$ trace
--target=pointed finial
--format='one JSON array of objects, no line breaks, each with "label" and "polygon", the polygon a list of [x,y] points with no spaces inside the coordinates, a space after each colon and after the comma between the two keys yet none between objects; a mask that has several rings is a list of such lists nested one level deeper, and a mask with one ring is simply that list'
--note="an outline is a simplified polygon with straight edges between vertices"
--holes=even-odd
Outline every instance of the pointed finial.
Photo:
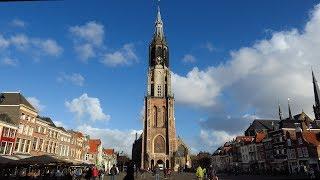
[{"label": "pointed finial", "polygon": [[282,120],[282,113],[280,104],[279,102],[278,107],[279,119]]},{"label": "pointed finial", "polygon": [[290,104],[290,98],[288,98],[288,107],[289,115],[289,119],[293,119],[292,116]]}]

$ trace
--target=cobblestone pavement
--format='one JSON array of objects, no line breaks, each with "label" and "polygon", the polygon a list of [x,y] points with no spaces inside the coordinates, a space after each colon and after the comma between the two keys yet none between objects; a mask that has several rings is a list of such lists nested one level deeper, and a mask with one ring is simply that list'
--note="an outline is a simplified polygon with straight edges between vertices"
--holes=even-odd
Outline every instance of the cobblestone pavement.
[{"label": "cobblestone pavement", "polygon": [[[268,177],[253,175],[245,175],[233,176],[223,175],[219,175],[219,180],[279,180],[300,179],[296,177],[278,176],[266,176]],[[164,178],[163,173],[160,177],[161,180],[165,179],[170,180],[197,180],[197,179],[194,173],[183,173],[179,174],[177,173],[173,173],[171,176],[171,177]],[[136,177],[135,175],[135,180],[153,180],[156,178],[149,173],[145,173],[143,178],[139,173]],[[116,180],[121,180],[124,178],[125,174],[126,173],[122,173],[116,177]],[[105,180],[109,180],[112,178],[108,177],[105,177]]]}]

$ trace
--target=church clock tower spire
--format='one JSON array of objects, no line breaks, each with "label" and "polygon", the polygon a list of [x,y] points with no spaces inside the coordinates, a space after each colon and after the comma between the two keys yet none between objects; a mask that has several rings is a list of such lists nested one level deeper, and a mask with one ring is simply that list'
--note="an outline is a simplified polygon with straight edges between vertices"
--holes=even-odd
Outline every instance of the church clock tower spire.
[{"label": "church clock tower spire", "polygon": [[144,128],[142,140],[141,168],[152,168],[157,164],[161,164],[165,167],[170,168],[174,168],[174,153],[177,149],[177,143],[174,113],[174,99],[171,87],[171,73],[169,67],[169,49],[164,32],[164,26],[159,7],[158,7],[155,24],[155,29],[149,48],[149,62],[147,80],[147,93],[145,97],[145,107]]}]

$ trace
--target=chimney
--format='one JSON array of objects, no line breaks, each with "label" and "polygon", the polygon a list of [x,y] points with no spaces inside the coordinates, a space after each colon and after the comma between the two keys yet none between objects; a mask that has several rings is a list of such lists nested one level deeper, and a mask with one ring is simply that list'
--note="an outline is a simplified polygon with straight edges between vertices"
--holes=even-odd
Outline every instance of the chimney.
[{"label": "chimney", "polygon": [[135,140],[137,140],[137,131],[135,135]]}]

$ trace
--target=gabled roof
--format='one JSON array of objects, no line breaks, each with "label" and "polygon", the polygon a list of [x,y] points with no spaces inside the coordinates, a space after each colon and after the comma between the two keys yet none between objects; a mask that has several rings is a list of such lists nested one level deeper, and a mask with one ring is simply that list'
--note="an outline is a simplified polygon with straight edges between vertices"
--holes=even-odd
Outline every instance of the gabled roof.
[{"label": "gabled roof", "polygon": [[0,114],[0,121],[2,121],[9,124],[15,125],[15,124],[12,120],[8,115],[9,114],[2,113],[4,114]]},{"label": "gabled roof", "polygon": [[20,105],[22,104],[36,111],[37,111],[27,100],[20,92],[3,92],[5,93],[0,93],[2,94],[0,95],[4,97],[3,101],[0,101],[0,105]]},{"label": "gabled roof", "polygon": [[252,123],[248,128],[246,131],[254,130],[258,131],[263,130],[272,130],[274,126],[280,122],[280,120],[262,119],[255,119]]},{"label": "gabled roof", "polygon": [[88,143],[89,145],[89,153],[93,154],[98,153],[98,148],[101,144],[101,140],[99,139],[90,139]]},{"label": "gabled roof", "polygon": [[103,153],[107,155],[111,155],[115,154],[115,153],[114,149],[103,149]]},{"label": "gabled roof", "polygon": [[296,120],[303,121],[313,122],[313,120],[304,112],[301,113],[294,116],[295,121]]},{"label": "gabled roof", "polygon": [[258,143],[262,142],[262,141],[266,136],[267,134],[263,132],[258,132],[255,137],[255,142]]},{"label": "gabled roof", "polygon": [[307,132],[309,131],[305,132],[302,132],[302,136],[306,142],[307,142],[316,146],[319,146],[320,144],[320,142],[317,138],[316,134],[311,132]]}]

